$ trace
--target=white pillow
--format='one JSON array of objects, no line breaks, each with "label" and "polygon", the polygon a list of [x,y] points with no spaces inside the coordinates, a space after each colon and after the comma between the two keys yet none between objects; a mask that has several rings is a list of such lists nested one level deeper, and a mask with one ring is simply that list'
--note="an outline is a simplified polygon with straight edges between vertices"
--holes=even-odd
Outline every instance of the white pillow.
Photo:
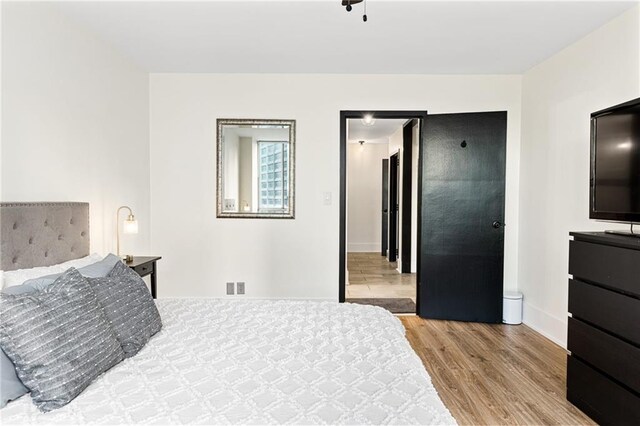
[{"label": "white pillow", "polygon": [[63,272],[72,267],[79,268],[90,265],[99,261],[102,260],[103,257],[96,253],[82,258],[69,261],[47,267],[39,267],[2,272],[0,276],[2,283],[2,289],[22,284],[26,280]]},{"label": "white pillow", "polygon": [[104,256],[97,253],[94,253],[90,255],[82,258],[72,260],[55,265],[61,268],[61,272],[65,272],[69,268],[73,267],[77,269],[90,265],[99,261],[103,260]]}]

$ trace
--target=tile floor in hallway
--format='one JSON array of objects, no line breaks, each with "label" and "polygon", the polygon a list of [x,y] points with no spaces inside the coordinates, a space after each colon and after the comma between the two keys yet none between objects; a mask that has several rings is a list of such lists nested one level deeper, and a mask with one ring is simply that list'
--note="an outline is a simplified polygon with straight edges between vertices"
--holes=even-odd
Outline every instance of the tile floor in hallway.
[{"label": "tile floor in hallway", "polygon": [[346,298],[411,298],[415,303],[416,299],[416,274],[400,274],[397,270],[397,262],[388,262],[386,258],[377,253],[359,253],[351,252],[347,254],[348,284],[346,287]]}]

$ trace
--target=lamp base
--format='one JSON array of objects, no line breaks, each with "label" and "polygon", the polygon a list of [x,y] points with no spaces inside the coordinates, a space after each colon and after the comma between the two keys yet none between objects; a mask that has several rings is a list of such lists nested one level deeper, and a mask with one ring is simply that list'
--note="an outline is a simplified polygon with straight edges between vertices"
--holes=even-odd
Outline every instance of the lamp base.
[{"label": "lamp base", "polygon": [[125,255],[124,257],[123,255],[123,259],[126,263],[130,263],[133,262],[133,256],[131,255]]}]

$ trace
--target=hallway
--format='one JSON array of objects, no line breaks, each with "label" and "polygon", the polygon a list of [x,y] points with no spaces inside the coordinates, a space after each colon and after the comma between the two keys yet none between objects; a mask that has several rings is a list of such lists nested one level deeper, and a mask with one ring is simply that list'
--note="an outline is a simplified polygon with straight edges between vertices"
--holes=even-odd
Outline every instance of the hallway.
[{"label": "hallway", "polygon": [[410,298],[415,304],[416,300],[416,274],[400,274],[397,270],[397,262],[390,263],[379,253],[347,253],[348,284],[346,290],[346,298]]}]

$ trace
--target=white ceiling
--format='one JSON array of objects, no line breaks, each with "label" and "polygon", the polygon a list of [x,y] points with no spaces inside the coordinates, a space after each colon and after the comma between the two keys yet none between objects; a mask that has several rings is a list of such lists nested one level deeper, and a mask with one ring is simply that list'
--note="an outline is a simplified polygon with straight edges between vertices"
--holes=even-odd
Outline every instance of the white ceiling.
[{"label": "white ceiling", "polygon": [[521,73],[592,31],[637,3],[605,1],[491,2],[368,0],[368,22],[362,22],[362,4],[355,5],[352,13],[347,13],[338,0],[254,1],[170,2],[166,1],[56,2],[62,12],[117,48],[148,72],[279,73],[337,73],[498,74]]},{"label": "white ceiling", "polygon": [[402,127],[407,120],[405,119],[377,119],[373,125],[369,126],[363,125],[360,119],[347,119],[348,127],[348,143],[357,143],[361,140],[365,140],[366,143],[389,143],[389,137]]}]

